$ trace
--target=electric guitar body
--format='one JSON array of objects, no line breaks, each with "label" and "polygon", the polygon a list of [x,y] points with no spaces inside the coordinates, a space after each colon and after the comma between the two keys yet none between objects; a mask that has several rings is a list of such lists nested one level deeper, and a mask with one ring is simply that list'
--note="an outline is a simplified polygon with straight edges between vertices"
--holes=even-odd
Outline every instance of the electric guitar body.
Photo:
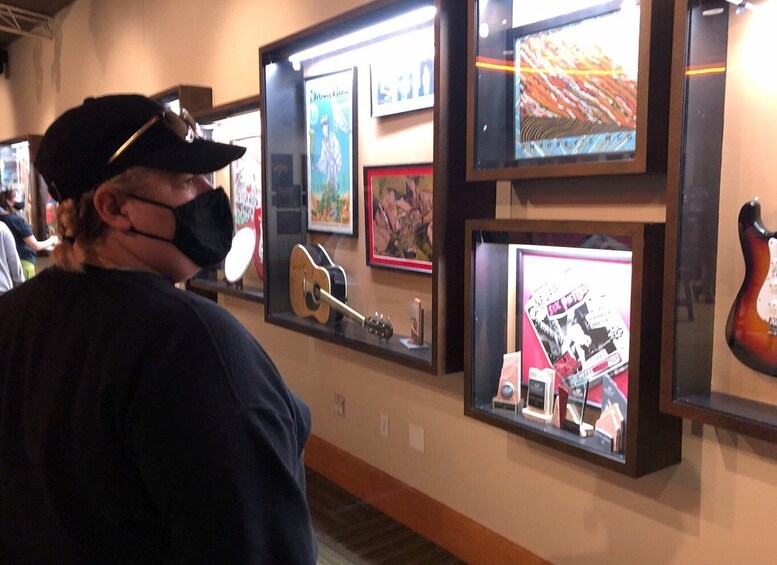
[{"label": "electric guitar body", "polygon": [[756,197],[741,208],[738,220],[738,229],[745,265],[745,274],[743,283],[730,310],[726,326],[726,337],[728,345],[734,354],[741,362],[755,370],[773,376],[777,376],[777,236],[763,227],[761,219],[759,202]]}]

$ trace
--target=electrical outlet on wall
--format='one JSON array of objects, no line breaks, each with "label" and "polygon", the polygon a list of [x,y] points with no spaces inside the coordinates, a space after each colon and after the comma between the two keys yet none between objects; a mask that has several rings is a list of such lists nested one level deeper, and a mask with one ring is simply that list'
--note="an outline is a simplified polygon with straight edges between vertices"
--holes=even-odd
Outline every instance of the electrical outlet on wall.
[{"label": "electrical outlet on wall", "polygon": [[414,449],[423,453],[425,450],[425,436],[424,429],[416,425],[411,423],[409,426],[409,443],[410,447]]},{"label": "electrical outlet on wall", "polygon": [[333,402],[333,410],[334,414],[341,417],[345,418],[345,397],[337,393],[334,393]]},{"label": "electrical outlet on wall", "polygon": [[389,419],[388,415],[382,414],[380,416],[380,435],[385,438],[389,438]]}]

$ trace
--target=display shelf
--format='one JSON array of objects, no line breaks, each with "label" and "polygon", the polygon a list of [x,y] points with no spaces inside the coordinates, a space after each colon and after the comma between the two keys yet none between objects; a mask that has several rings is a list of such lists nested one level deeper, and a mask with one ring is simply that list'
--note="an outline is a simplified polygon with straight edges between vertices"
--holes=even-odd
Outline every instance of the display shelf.
[{"label": "display shelf", "polygon": [[[465,366],[465,414],[472,417],[630,476],[640,476],[679,463],[681,455],[681,419],[659,413],[660,324],[661,312],[655,305],[662,297],[663,225],[626,222],[574,222],[515,220],[467,220],[467,244]],[[542,411],[547,421],[535,415]]]},{"label": "display shelf", "polygon": [[[235,224],[234,229],[235,233],[243,227],[249,227],[261,234],[261,162],[260,143],[261,129],[260,106],[261,97],[256,95],[191,113],[207,138],[219,142],[243,145],[247,148],[246,155],[222,170],[212,173],[212,185],[224,187],[230,196]],[[261,236],[257,238],[250,265],[241,279],[233,284],[226,279],[222,264],[201,270],[189,283],[188,289],[216,300],[218,293],[227,294],[258,302],[264,302],[264,271]]]},{"label": "display shelf", "polygon": [[[263,130],[264,188],[265,315],[266,321],[434,374],[462,369],[463,319],[464,217],[492,217],[495,204],[494,183],[465,183],[465,73],[466,46],[459,40],[466,32],[466,1],[382,0],[361,7],[260,49]],[[347,315],[339,321],[323,315],[323,323],[313,316],[322,311],[318,288],[344,290],[338,297],[361,316],[376,316],[377,324],[391,323],[393,334],[388,340],[376,337]],[[318,285],[292,281],[291,267],[304,268],[291,254],[300,245],[312,254],[308,262],[320,267],[324,257],[317,245],[327,252],[327,280]],[[410,307],[418,297],[425,311],[424,346],[416,350],[401,344],[401,339],[411,334]],[[387,170],[388,165],[402,171],[386,184],[371,186],[372,200],[365,203],[364,170]],[[411,164],[432,163],[432,182],[413,174]],[[368,239],[378,249],[382,261],[369,261]],[[367,30],[356,44],[337,43],[361,30]],[[425,265],[419,272],[397,267],[418,261]],[[316,270],[304,270],[305,275],[293,281],[310,281]],[[434,81],[427,80],[433,60]],[[336,152],[341,159],[324,160]]]},{"label": "display shelf", "polygon": [[48,238],[51,233],[56,233],[56,203],[48,193],[46,183],[34,167],[33,162],[42,137],[38,135],[28,135],[11,139],[0,141],[0,159],[2,163],[2,177],[0,181],[1,190],[16,189],[21,190],[26,206],[22,213],[25,218],[30,225],[36,238],[42,241]]},{"label": "display shelf", "polygon": [[621,0],[580,3],[538,3],[531,0],[469,0],[467,179],[474,180],[508,180],[526,178],[665,172],[666,164],[667,118],[672,16],[671,2]]},{"label": "display shelf", "polygon": [[773,333],[772,294],[774,271],[773,234],[766,226],[777,227],[777,204],[772,197],[777,170],[772,153],[772,137],[777,124],[773,111],[774,85],[763,77],[776,43],[773,31],[777,18],[774,4],[755,1],[736,6],[722,0],[702,4],[680,0],[675,5],[674,57],[672,74],[671,139],[667,197],[667,221],[661,409],[668,413],[777,443],[777,338]]}]

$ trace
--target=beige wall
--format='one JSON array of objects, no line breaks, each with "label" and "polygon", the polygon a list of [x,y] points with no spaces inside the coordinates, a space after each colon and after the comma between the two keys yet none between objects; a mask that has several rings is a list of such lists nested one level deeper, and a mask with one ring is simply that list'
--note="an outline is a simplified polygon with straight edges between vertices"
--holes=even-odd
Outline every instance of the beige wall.
[{"label": "beige wall", "polygon": [[[463,416],[463,374],[435,377],[264,323],[262,306],[226,297],[223,304],[235,313],[267,348],[291,386],[313,409],[314,433],[553,562],[580,565],[611,563],[772,563],[772,509],[777,507],[777,446],[707,427],[685,425],[682,464],[639,480],[628,479]],[[0,139],[42,131],[55,115],[88,95],[122,91],[156,92],[179,83],[212,85],[216,104],[255,94],[258,89],[257,47],[361,3],[353,0],[301,0],[285,3],[256,0],[189,0],[78,0],[57,19],[55,42],[25,38],[11,45],[11,80],[0,79]],[[499,201],[513,217],[662,220],[664,216],[663,177],[647,177],[625,192],[622,179],[552,181],[555,190],[547,191],[550,181],[521,182],[515,192],[503,188]],[[411,422],[425,429],[425,454],[408,448],[408,426]],[[346,396],[346,419],[332,414],[332,393]],[[379,414],[390,415],[390,439],[379,436]]]}]

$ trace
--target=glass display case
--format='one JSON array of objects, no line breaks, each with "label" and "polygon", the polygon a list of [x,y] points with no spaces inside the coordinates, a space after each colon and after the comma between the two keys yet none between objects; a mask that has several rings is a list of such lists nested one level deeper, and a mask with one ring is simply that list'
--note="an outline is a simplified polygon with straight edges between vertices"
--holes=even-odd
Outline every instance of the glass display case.
[{"label": "glass display case", "polygon": [[436,374],[462,369],[464,217],[493,216],[495,203],[494,183],[466,184],[464,167],[465,127],[465,46],[460,42],[466,31],[466,1],[382,0],[361,7],[260,49],[263,132],[263,214],[265,273],[265,309],[266,321]]},{"label": "glass display case", "polygon": [[[261,133],[260,96],[257,95],[192,113],[205,137],[218,142],[240,145],[247,148],[244,156],[213,174],[212,185],[223,187],[229,193],[234,219],[234,233],[236,240],[226,262],[203,269],[189,281],[189,288],[212,298],[219,292],[262,303],[264,299],[264,269],[262,235]],[[250,232],[248,249],[241,249],[241,242],[246,232]],[[234,258],[236,271],[232,272],[229,264]]]},{"label": "glass display case", "polygon": [[465,414],[628,475],[640,476],[680,462],[681,452],[681,419],[659,413],[660,313],[664,224],[498,220],[468,220],[467,233],[465,400]]},{"label": "glass display case", "polygon": [[469,32],[467,174],[470,179],[503,179],[633,173],[665,170],[669,72],[671,45],[671,3],[646,0],[582,0],[574,2],[536,2],[532,0],[469,0],[470,23]]},{"label": "glass display case", "polygon": [[56,233],[56,201],[49,195],[45,182],[35,169],[33,161],[42,136],[38,135],[29,135],[0,142],[0,191],[4,191],[14,189],[20,192],[25,205],[23,209],[16,212],[21,214],[29,224],[36,238],[40,240],[46,240],[51,233]]},{"label": "glass display case", "polygon": [[680,0],[676,3],[675,58],[673,62],[672,139],[668,185],[665,319],[662,379],[662,408],[665,412],[777,442],[777,302],[774,298],[777,248],[777,200],[773,197],[777,176],[773,139],[777,124],[773,107],[777,86],[770,71],[772,54],[777,46],[774,30],[777,19],[777,4],[765,1],[731,3],[723,0],[706,2]]}]

